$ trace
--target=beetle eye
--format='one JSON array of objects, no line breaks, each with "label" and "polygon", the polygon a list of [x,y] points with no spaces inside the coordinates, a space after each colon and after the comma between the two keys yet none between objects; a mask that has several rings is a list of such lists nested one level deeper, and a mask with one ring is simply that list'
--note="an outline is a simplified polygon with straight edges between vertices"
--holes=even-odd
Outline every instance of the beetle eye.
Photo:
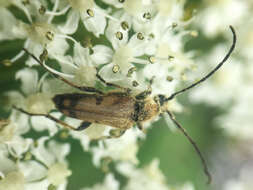
[{"label": "beetle eye", "polygon": [[160,94],[161,95],[158,95],[160,105],[162,106],[166,101],[166,97],[165,96]]}]

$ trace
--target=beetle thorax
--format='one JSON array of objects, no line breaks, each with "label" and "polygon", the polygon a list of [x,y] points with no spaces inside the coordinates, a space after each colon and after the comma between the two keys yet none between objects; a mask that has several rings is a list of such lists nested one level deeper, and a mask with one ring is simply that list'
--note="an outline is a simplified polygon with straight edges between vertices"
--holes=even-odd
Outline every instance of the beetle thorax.
[{"label": "beetle thorax", "polygon": [[138,106],[138,111],[136,119],[137,122],[143,122],[151,120],[160,113],[160,108],[159,104],[152,99],[149,99],[142,102],[137,102]]}]

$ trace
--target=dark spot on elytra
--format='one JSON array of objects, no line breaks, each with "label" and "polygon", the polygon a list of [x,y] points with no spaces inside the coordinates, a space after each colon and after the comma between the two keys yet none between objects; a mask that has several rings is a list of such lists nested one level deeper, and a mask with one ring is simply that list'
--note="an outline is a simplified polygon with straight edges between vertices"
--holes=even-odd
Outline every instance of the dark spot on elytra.
[{"label": "dark spot on elytra", "polygon": [[54,101],[52,102],[54,102],[56,107],[59,109],[61,109],[63,106],[63,99],[61,95],[55,95],[52,100]]},{"label": "dark spot on elytra", "polygon": [[76,114],[74,110],[68,110],[70,118],[71,117],[76,118]]},{"label": "dark spot on elytra", "polygon": [[103,101],[103,97],[99,96],[96,96],[96,105],[100,105],[102,102]]},{"label": "dark spot on elytra", "polygon": [[57,108],[61,110],[65,108],[71,108],[75,107],[78,103],[80,98],[82,98],[83,95],[81,94],[58,94],[60,95],[55,95],[53,98],[53,100]]},{"label": "dark spot on elytra", "polygon": [[136,123],[139,119],[139,115],[141,112],[143,108],[143,103],[139,102],[136,102],[134,106],[134,112],[131,117],[132,117],[132,118]]}]

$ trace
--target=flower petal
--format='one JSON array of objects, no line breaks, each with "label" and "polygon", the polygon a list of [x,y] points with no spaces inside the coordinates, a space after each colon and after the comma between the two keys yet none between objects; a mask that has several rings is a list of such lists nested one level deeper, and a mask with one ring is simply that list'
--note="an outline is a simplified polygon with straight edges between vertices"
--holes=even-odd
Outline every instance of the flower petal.
[{"label": "flower petal", "polygon": [[36,70],[28,68],[24,68],[26,69],[21,70],[16,73],[16,77],[17,81],[19,78],[21,81],[21,88],[23,92],[27,95],[28,95],[35,92],[37,87],[38,78],[38,74]]},{"label": "flower petal", "polygon": [[85,13],[81,13],[81,18],[83,23],[88,31],[93,32],[96,37],[99,37],[100,34],[104,34],[104,32],[106,25],[106,20],[104,16],[100,14],[99,13],[94,15],[94,17],[87,17],[87,14]]},{"label": "flower petal", "polygon": [[65,34],[73,34],[77,29],[80,17],[80,16],[79,12],[72,10],[68,13],[67,20],[64,25],[58,27],[61,32]]},{"label": "flower petal", "polygon": [[103,64],[108,63],[112,61],[113,52],[112,49],[106,46],[102,45],[97,45],[92,48],[94,52],[91,56],[91,58],[96,65],[99,64]]}]

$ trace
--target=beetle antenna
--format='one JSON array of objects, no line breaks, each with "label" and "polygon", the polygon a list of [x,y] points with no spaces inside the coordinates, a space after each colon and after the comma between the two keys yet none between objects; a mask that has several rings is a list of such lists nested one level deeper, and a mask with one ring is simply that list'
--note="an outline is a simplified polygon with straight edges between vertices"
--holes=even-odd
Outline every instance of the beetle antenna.
[{"label": "beetle antenna", "polygon": [[236,38],[237,40],[236,34],[234,29],[231,25],[229,26],[231,31],[232,31],[233,37],[233,42],[228,52],[221,62],[210,72],[205,76],[203,78],[187,87],[172,94],[170,97],[166,98],[166,101],[168,101],[172,99],[176,96],[194,87],[198,85],[206,80],[211,76],[227,61],[234,49],[236,44]]},{"label": "beetle antenna", "polygon": [[203,166],[204,172],[206,175],[208,179],[207,184],[210,184],[212,180],[212,178],[207,166],[206,162],[196,143],[194,141],[188,134],[184,128],[176,121],[175,116],[172,114],[173,113],[167,110],[167,112],[173,122],[177,127],[186,137],[193,146],[196,152],[200,158]]}]

